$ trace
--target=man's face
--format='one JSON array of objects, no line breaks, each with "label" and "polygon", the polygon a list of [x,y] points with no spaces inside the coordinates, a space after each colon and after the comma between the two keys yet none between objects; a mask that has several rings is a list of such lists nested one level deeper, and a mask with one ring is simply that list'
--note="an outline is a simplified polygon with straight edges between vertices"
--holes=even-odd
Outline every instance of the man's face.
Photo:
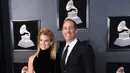
[{"label": "man's face", "polygon": [[68,42],[73,41],[75,38],[77,33],[77,29],[74,27],[74,23],[71,21],[65,21],[63,25],[62,32],[63,35],[67,43]]}]

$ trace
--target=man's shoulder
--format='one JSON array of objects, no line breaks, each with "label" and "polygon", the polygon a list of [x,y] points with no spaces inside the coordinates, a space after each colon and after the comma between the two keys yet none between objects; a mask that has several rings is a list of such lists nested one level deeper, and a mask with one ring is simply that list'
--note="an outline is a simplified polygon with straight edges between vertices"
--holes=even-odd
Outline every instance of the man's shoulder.
[{"label": "man's shoulder", "polygon": [[58,44],[57,48],[58,46],[57,51],[58,52],[62,51],[65,45],[65,41],[58,41],[58,42],[57,46]]},{"label": "man's shoulder", "polygon": [[86,40],[82,41],[78,40],[77,43],[77,45],[81,46],[85,46],[89,45],[89,40]]},{"label": "man's shoulder", "polygon": [[66,42],[64,41],[59,41],[58,44],[59,47],[64,47]]},{"label": "man's shoulder", "polygon": [[85,51],[89,51],[93,50],[93,47],[90,45],[89,40],[86,40],[82,41],[78,41],[76,45],[77,45],[77,48],[81,48],[77,50]]}]

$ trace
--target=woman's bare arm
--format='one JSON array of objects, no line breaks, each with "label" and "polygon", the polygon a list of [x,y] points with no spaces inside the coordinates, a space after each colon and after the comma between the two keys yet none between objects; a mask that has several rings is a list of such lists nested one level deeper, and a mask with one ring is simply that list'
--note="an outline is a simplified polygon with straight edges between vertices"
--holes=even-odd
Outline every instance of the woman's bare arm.
[{"label": "woman's bare arm", "polygon": [[35,57],[34,55],[32,56],[30,56],[28,62],[28,73],[35,73],[33,67],[33,61]]}]

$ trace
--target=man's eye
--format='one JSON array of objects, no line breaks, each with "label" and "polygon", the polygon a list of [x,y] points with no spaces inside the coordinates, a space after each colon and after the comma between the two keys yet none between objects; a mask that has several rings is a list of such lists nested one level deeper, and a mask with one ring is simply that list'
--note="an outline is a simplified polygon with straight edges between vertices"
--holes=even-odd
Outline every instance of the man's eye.
[{"label": "man's eye", "polygon": [[73,27],[69,27],[69,29],[73,29]]},{"label": "man's eye", "polygon": [[67,27],[62,28],[65,30],[67,30]]}]

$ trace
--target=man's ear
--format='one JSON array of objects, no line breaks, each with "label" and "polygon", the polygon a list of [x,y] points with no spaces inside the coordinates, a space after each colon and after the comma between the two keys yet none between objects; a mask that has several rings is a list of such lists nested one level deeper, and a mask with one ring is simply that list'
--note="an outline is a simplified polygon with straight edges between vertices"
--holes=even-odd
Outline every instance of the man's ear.
[{"label": "man's ear", "polygon": [[77,33],[77,28],[76,30],[76,35]]},{"label": "man's ear", "polygon": [[53,43],[54,42],[49,43],[52,45]]},{"label": "man's ear", "polygon": [[62,29],[62,33],[63,35],[63,31]]}]

